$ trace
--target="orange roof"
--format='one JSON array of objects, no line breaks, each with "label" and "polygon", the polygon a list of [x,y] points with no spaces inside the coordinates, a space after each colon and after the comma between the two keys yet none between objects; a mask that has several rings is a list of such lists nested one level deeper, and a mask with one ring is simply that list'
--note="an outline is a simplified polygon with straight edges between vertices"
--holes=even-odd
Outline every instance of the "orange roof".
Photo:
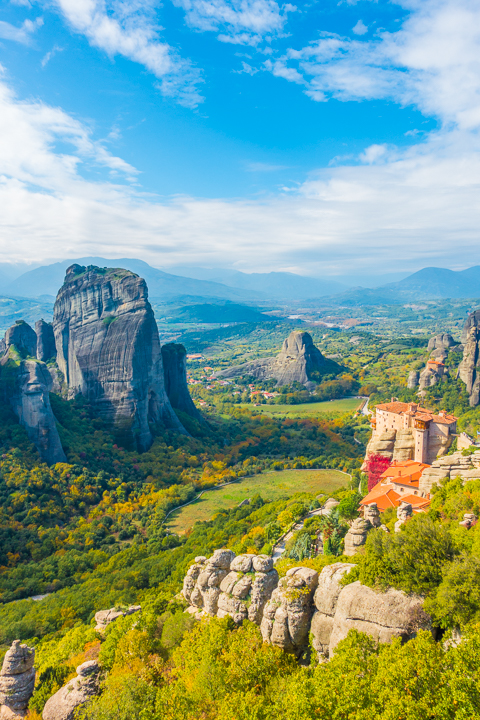
[{"label": "orange roof", "polygon": [[400,499],[404,502],[410,503],[412,505],[412,509],[417,512],[422,511],[428,508],[430,504],[430,498],[420,497],[421,496],[411,495],[404,496]]},{"label": "orange roof", "polygon": [[427,365],[431,365],[433,364],[435,365],[444,367],[444,363],[437,361],[434,359],[430,359],[427,361]]},{"label": "orange roof", "polygon": [[361,507],[375,502],[380,512],[384,512],[388,507],[396,507],[400,504],[401,496],[392,489],[391,485],[383,485],[379,483],[360,501]]},{"label": "orange roof", "polygon": [[406,414],[417,418],[426,422],[428,421],[432,421],[438,424],[453,424],[458,419],[454,416],[450,415],[443,411],[438,415],[433,414],[426,409],[421,407],[414,403],[405,403],[397,401],[394,401],[389,403],[378,404],[376,407],[377,410],[398,414]]},{"label": "orange roof", "polygon": [[430,465],[416,461],[409,460],[407,461],[395,461],[384,471],[380,477],[381,481],[388,481],[391,483],[396,483],[418,487],[418,482],[422,473]]}]

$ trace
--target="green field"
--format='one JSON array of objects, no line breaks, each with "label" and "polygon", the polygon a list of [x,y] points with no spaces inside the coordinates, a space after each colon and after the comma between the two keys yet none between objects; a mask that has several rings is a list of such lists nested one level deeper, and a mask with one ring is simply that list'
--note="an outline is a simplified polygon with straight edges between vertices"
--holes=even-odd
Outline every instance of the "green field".
[{"label": "green field", "polygon": [[247,498],[250,498],[259,493],[264,499],[274,500],[301,492],[329,494],[345,484],[348,478],[345,474],[335,470],[317,470],[290,470],[262,473],[238,483],[229,485],[223,488],[210,490],[204,493],[198,500],[174,513],[168,518],[167,525],[170,530],[179,534],[183,533],[197,521],[203,521],[211,519],[217,512],[234,507]]},{"label": "green field", "polygon": [[294,405],[280,404],[282,405],[260,405],[256,407],[250,404],[241,404],[242,407],[247,407],[273,416],[302,417],[314,417],[318,415],[333,413],[342,413],[353,412],[360,407],[363,401],[356,398],[345,398],[341,399],[323,402]]}]

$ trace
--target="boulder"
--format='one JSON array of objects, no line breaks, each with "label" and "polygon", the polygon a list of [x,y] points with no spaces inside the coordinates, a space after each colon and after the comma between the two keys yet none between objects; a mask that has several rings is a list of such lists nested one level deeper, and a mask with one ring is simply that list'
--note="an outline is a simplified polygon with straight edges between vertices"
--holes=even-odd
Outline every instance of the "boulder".
[{"label": "boulder", "polygon": [[58,366],[65,379],[68,397],[72,398],[79,394],[85,397],[98,415],[126,442],[135,442],[141,451],[149,448],[153,440],[149,423],[162,423],[179,432],[185,431],[173,410],[166,392],[158,328],[148,297],[146,282],[130,271],[117,268],[84,267],[74,264],[67,269],[64,283],[59,291],[55,302],[53,320]]},{"label": "boulder", "polygon": [[248,616],[249,620],[259,625],[261,623],[264,606],[271,596],[278,583],[278,575],[277,570],[273,569],[266,572],[256,572],[252,584],[250,594],[250,604],[248,608]]},{"label": "boulder", "polygon": [[478,519],[476,515],[473,513],[465,513],[462,520],[459,524],[467,529],[469,529],[475,525],[476,525]]},{"label": "boulder", "polygon": [[430,629],[430,620],[422,610],[424,601],[420,597],[407,595],[401,591],[391,589],[382,593],[378,593],[357,581],[344,587],[339,596],[329,646],[329,656],[331,657],[337,644],[346,637],[351,629],[367,633],[377,641],[382,643],[389,642],[396,636],[406,640],[414,636],[419,628]]},{"label": "boulder", "polygon": [[378,508],[377,503],[372,503],[364,506],[364,520],[370,523],[371,527],[379,527],[382,525],[380,517],[380,512]]},{"label": "boulder", "polygon": [[308,648],[308,637],[313,609],[313,598],[318,582],[318,573],[312,569],[301,567],[289,569],[286,576],[280,580],[270,599],[265,606],[260,627],[264,641],[272,644],[294,654],[298,657]]},{"label": "boulder", "polygon": [[369,522],[361,518],[357,518],[349,529],[344,540],[344,550],[343,554],[346,556],[354,556],[366,542],[368,532],[372,526]]},{"label": "boulder", "polygon": [[333,498],[329,498],[325,503],[324,506],[324,510],[327,512],[331,512],[332,508],[333,509],[339,505],[339,501]]},{"label": "boulder", "polygon": [[231,570],[233,570],[245,573],[250,571],[252,567],[252,563],[253,555],[246,554],[244,555],[239,555],[233,559],[230,565]]},{"label": "boulder", "polygon": [[419,481],[419,489],[423,495],[430,493],[431,489],[434,484],[439,484],[442,480],[459,477],[465,481],[472,479],[480,479],[480,451],[476,451],[471,455],[463,456],[461,451],[457,451],[449,455],[441,456],[432,461],[431,466],[425,469],[422,474]]},{"label": "boulder", "polygon": [[124,610],[118,610],[115,608],[99,611],[95,615],[95,619],[96,625],[95,630],[98,632],[103,632],[107,626],[119,618],[122,617],[133,614],[141,610],[141,605],[133,605]]},{"label": "boulder", "polygon": [[74,720],[77,714],[77,710],[99,692],[99,685],[98,678],[100,669],[96,660],[85,662],[76,668],[77,676],[71,680],[51,697],[49,699],[45,705],[42,715],[43,720]]},{"label": "boulder", "polygon": [[35,650],[15,639],[5,655],[0,673],[0,717],[6,720],[10,718],[23,717],[26,713],[29,701],[33,693],[35,681],[35,670],[33,666],[35,658]]},{"label": "boulder", "polygon": [[284,341],[281,351],[275,358],[264,358],[239,365],[216,373],[216,377],[231,378],[249,375],[259,379],[275,379],[278,386],[287,385],[298,382],[308,387],[315,381],[319,381],[324,374],[337,373],[341,370],[341,366],[333,360],[326,358],[314,344],[309,332],[293,331]]},{"label": "boulder", "polygon": [[340,581],[355,565],[346,563],[336,563],[324,568],[319,575],[318,586],[315,592],[314,599],[315,608],[311,624],[312,644],[317,653],[318,660],[325,660],[328,656],[331,634],[339,595],[343,588]]}]

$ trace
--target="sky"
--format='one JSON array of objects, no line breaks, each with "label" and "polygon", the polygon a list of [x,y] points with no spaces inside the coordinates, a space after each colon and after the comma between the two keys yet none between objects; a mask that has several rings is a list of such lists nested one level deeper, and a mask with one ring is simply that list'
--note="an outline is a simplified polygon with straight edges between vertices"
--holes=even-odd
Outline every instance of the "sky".
[{"label": "sky", "polygon": [[267,0],[6,0],[0,6],[0,262],[39,264],[79,256],[137,257],[165,270],[174,265],[235,268],[247,272],[288,271],[317,276],[370,278],[435,266],[461,269],[480,263],[480,0],[320,1],[283,3]]}]

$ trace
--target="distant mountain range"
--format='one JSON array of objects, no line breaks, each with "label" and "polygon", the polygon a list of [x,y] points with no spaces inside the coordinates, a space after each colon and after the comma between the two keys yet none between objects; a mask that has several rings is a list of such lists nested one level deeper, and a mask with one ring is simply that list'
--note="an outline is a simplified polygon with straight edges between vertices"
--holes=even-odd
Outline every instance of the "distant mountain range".
[{"label": "distant mountain range", "polygon": [[462,271],[454,271],[447,269],[431,267],[422,269],[398,282],[388,284],[375,288],[352,288],[343,293],[329,298],[329,302],[339,305],[353,306],[387,304],[398,304],[420,300],[437,299],[443,299],[480,298],[480,266],[475,266]]},{"label": "distant mountain range", "polygon": [[324,304],[351,306],[389,304],[399,304],[418,300],[456,298],[480,298],[480,265],[461,271],[432,267],[423,269],[397,282],[392,282],[375,287],[349,287],[335,281],[298,275],[285,272],[255,273],[248,274],[234,270],[213,268],[196,268],[184,265],[170,268],[168,272],[158,269],[139,259],[122,258],[113,260],[100,257],[88,257],[62,261],[29,270],[12,280],[12,275],[22,267],[18,265],[9,267],[4,263],[0,265],[0,294],[8,297],[35,298],[45,302],[52,301],[63,282],[66,268],[74,262],[84,265],[93,265],[126,268],[138,274],[146,280],[151,298],[163,302],[174,301],[181,305],[201,305],[206,299],[210,302],[256,303],[268,300],[285,301],[312,301],[320,299]]}]

